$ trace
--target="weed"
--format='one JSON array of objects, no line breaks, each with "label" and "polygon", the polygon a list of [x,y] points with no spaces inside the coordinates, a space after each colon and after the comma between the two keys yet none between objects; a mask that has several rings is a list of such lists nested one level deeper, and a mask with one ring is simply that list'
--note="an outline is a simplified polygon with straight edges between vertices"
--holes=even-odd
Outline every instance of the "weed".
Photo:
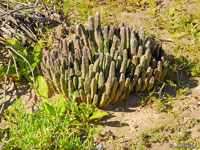
[{"label": "weed", "polygon": [[187,87],[185,88],[181,88],[178,90],[176,95],[179,96],[187,96],[187,95],[189,92],[189,88]]},{"label": "weed", "polygon": [[179,1],[177,4],[175,1],[174,5],[176,5],[176,9],[175,7],[171,7],[168,9],[168,13],[163,16],[163,19],[159,20],[161,21],[163,26],[168,32],[172,34],[172,37],[180,39],[180,38],[183,39],[183,38],[192,39],[192,38],[197,39],[196,37],[197,37],[199,32],[198,25],[199,27],[199,23],[198,21],[199,17],[197,13],[192,13],[188,12],[188,2]]},{"label": "weed", "polygon": [[194,76],[200,76],[200,52],[197,56],[193,57],[192,56],[191,63],[190,67],[191,69],[191,75]]},{"label": "weed", "polygon": [[169,86],[172,87],[177,87],[177,86],[174,82],[170,80],[166,80]]},{"label": "weed", "polygon": [[[173,60],[170,61],[176,63],[170,63],[169,67],[170,71],[176,71],[174,70],[181,71],[185,71],[187,75],[198,76],[199,76],[199,67],[200,69],[199,60],[200,36],[200,32],[199,28],[200,24],[199,11],[194,9],[191,13],[188,6],[189,4],[190,3],[186,0],[182,0],[184,1],[177,1],[173,3],[174,7],[169,7],[167,12],[162,12],[157,15],[161,15],[155,19],[153,25],[158,27],[158,33],[163,30],[168,31],[168,32],[171,37],[173,41],[173,43],[169,46],[172,50],[171,52],[172,54],[176,53],[177,57]],[[195,5],[199,5],[199,2],[195,1]]]},{"label": "weed", "polygon": [[150,94],[146,97],[145,98],[144,100],[143,97],[140,101],[140,103],[141,105],[139,106],[143,107],[147,104],[150,104],[154,98],[153,95],[155,91],[155,90],[152,91],[148,93]]},{"label": "weed", "polygon": [[[32,70],[37,69],[39,72],[39,64],[41,61],[42,49],[42,45],[44,41],[42,40],[38,41],[38,43],[36,44],[33,43],[33,46],[31,46],[33,50],[32,54],[29,54],[27,51],[27,47],[22,47],[19,41],[7,40],[6,42],[6,46],[13,48],[14,50],[20,54],[25,58],[27,59],[31,66]],[[29,67],[20,56],[19,56],[14,52],[12,51],[13,58],[13,62],[15,59],[17,66],[15,66],[14,62],[10,67],[9,78],[17,79],[20,80],[23,75],[31,84],[33,80],[31,76],[30,75],[31,71]],[[0,68],[0,77],[4,78],[4,77],[6,73],[7,67],[3,68]],[[19,77],[17,74],[16,69],[18,72]]]},{"label": "weed", "polygon": [[167,105],[167,100],[156,99],[156,97],[153,102],[152,106],[158,109],[159,111],[163,112],[167,112],[171,110],[171,107],[168,103]]},{"label": "weed", "polygon": [[58,99],[52,100],[44,100],[40,106],[38,106],[38,111],[35,113],[27,113],[23,107],[21,99],[16,100],[16,101],[12,106],[13,110],[8,116],[6,112],[4,117],[8,120],[10,128],[9,133],[9,138],[8,142],[4,145],[4,149],[40,149],[83,149],[83,148],[87,149],[92,147],[92,135],[97,133],[93,125],[88,122],[96,119],[100,119],[104,116],[109,114],[99,111],[95,108],[85,104],[77,105],[76,102],[67,100],[61,95]]},{"label": "weed", "polygon": [[190,136],[187,131],[189,129],[190,125],[187,125],[183,127],[180,127],[179,123],[174,121],[172,122],[171,122],[160,124],[152,128],[147,129],[141,132],[139,136],[137,137],[139,140],[140,146],[144,146],[148,143],[150,142],[157,143],[157,142],[162,143],[171,141],[179,145],[194,145],[198,146],[199,144],[199,142]]}]

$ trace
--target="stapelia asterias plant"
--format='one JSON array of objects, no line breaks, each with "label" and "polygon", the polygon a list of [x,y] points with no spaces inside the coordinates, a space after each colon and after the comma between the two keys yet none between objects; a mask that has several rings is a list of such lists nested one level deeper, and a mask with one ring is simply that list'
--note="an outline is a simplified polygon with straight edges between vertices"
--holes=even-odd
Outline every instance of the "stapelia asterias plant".
[{"label": "stapelia asterias plant", "polygon": [[76,93],[76,101],[81,103],[82,102],[92,104],[100,108],[106,108],[111,103],[115,103],[122,100],[131,92],[147,92],[159,84],[164,80],[167,70],[168,63],[165,59],[165,53],[160,43],[159,43],[145,35],[145,32],[143,28],[137,30],[122,23],[118,26],[111,26],[107,25],[101,26],[100,19],[100,14],[96,12],[95,19],[90,16],[88,20],[88,24],[85,28],[82,24],[76,26],[76,34],[74,35],[74,39],[67,41],[64,38],[60,43],[59,48],[51,51],[52,52],[47,51],[41,64],[44,76],[49,83],[60,93],[65,93],[65,97],[72,98],[72,93]]}]

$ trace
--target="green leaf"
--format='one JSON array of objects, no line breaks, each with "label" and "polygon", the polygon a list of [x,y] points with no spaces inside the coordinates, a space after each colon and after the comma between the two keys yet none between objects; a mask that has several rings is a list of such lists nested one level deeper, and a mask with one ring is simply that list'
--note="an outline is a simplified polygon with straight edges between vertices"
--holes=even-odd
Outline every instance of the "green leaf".
[{"label": "green leaf", "polygon": [[75,103],[74,102],[73,110],[78,117],[81,117],[81,113],[80,113],[78,105]]},{"label": "green leaf", "polygon": [[66,110],[66,101],[63,94],[62,95],[61,94],[56,102],[57,110],[57,111],[60,116],[64,115],[64,114]]},{"label": "green leaf", "polygon": [[89,120],[100,119],[101,119],[105,116],[107,116],[110,115],[106,112],[99,111],[95,111],[91,117],[90,116]]},{"label": "green leaf", "polygon": [[57,108],[57,113],[59,116],[63,116],[65,113],[66,109],[64,105]]},{"label": "green leaf", "polygon": [[72,95],[72,99],[75,101],[75,100],[78,95],[78,91],[76,91],[72,93],[72,92],[68,90],[68,92]]},{"label": "green leaf", "polygon": [[42,107],[46,113],[52,115],[52,116],[56,116],[55,110],[53,106],[49,105],[48,103],[44,103],[43,105],[42,103]]},{"label": "green leaf", "polygon": [[75,126],[82,126],[84,125],[79,122],[80,121],[75,120],[72,120],[70,123],[70,125]]},{"label": "green leaf", "polygon": [[33,51],[33,52],[30,58],[30,63],[33,70],[34,70],[36,66],[37,68],[42,59],[42,49],[44,41],[43,40],[39,40]]},{"label": "green leaf", "polygon": [[86,117],[83,119],[88,119],[90,114],[90,110],[88,106],[86,105],[88,104],[82,103],[79,107],[83,115],[83,117]]},{"label": "green leaf", "polygon": [[52,93],[50,88],[49,87],[48,83],[43,76],[38,76],[36,79],[36,83],[37,91],[40,97],[41,96],[47,98],[48,98],[52,95],[49,94]]},{"label": "green leaf", "polygon": [[175,8],[169,8],[168,11],[168,15],[171,16],[174,14],[175,10]]},{"label": "green leaf", "polygon": [[150,6],[154,8],[155,6],[155,1],[153,0],[149,0],[149,2]]},{"label": "green leaf", "polygon": [[73,107],[72,102],[68,100],[66,102],[66,107],[70,110],[72,111]]},{"label": "green leaf", "polygon": [[48,103],[49,103],[49,99],[42,99],[41,104]]},{"label": "green leaf", "polygon": [[24,55],[22,56],[27,56],[27,52],[25,47],[21,46],[20,42],[17,40],[6,40],[6,46],[10,46],[18,52],[20,52],[20,53]]}]

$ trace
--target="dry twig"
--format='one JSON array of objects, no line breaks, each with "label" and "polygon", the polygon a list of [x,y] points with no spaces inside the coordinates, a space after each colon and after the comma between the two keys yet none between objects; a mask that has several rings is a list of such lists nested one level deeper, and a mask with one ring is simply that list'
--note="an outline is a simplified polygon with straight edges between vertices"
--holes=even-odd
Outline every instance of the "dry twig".
[{"label": "dry twig", "polygon": [[173,42],[173,39],[160,39],[161,42]]},{"label": "dry twig", "polygon": [[165,84],[164,82],[158,93],[159,95],[160,100],[161,99],[161,95],[163,90],[165,86]]},{"label": "dry twig", "polygon": [[6,47],[9,48],[15,53],[23,59],[28,65],[31,71],[31,72],[33,79],[33,83],[35,91],[36,97],[37,99],[38,94],[37,96],[37,91],[36,87],[34,74],[30,64],[26,58],[16,51],[16,50],[9,46]]},{"label": "dry twig", "polygon": [[35,3],[27,6],[23,6],[17,9],[12,10],[7,13],[4,13],[0,15],[0,19],[6,15],[8,15],[8,16],[12,14],[21,10],[27,9],[34,8],[37,6],[39,0],[37,0]]},{"label": "dry twig", "polygon": [[4,138],[3,137],[2,142],[0,146],[0,150],[2,150],[4,145],[9,141],[6,141],[7,135],[7,133],[5,133]]},{"label": "dry twig", "polygon": [[9,49],[9,54],[12,56],[15,67],[17,76],[19,80],[19,73],[18,73],[16,61],[13,55],[10,51]]}]

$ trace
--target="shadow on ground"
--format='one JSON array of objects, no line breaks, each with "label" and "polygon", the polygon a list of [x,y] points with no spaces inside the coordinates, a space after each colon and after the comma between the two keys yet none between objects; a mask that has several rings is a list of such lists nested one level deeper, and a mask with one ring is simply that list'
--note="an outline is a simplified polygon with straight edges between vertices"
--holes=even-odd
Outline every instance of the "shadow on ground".
[{"label": "shadow on ground", "polygon": [[[180,57],[182,58],[175,58],[174,56],[170,55],[168,57],[169,62],[169,66],[168,71],[165,82],[165,85],[161,92],[161,96],[160,98],[158,92],[159,92],[163,84],[160,84],[158,87],[157,86],[153,95],[154,96],[157,98],[159,98],[163,99],[163,96],[170,95],[168,96],[176,97],[177,93],[178,95],[180,91],[180,89],[188,88],[188,90],[187,94],[190,94],[191,90],[196,87],[198,86],[198,80],[189,76],[188,72],[190,72],[190,67],[189,62],[187,58],[183,56]],[[116,104],[110,105],[106,110],[105,108],[106,111],[117,112],[134,112],[137,107],[141,106],[141,102],[142,98],[143,100],[147,98],[150,95],[147,93],[132,93],[124,100],[123,101]],[[148,100],[148,98],[146,102],[147,104]]]},{"label": "shadow on ground", "polygon": [[22,98],[22,101],[24,105],[25,103],[25,108],[30,108],[34,106],[36,97],[33,89],[30,89],[30,87],[27,81],[23,79],[20,85],[18,85],[14,82],[10,83],[6,86],[6,90],[5,95],[6,95],[6,99],[5,101],[4,94],[4,85],[2,84],[0,84],[0,103],[3,104],[4,102],[4,106],[3,110],[7,109],[9,105],[15,101],[17,97],[18,98]]}]

